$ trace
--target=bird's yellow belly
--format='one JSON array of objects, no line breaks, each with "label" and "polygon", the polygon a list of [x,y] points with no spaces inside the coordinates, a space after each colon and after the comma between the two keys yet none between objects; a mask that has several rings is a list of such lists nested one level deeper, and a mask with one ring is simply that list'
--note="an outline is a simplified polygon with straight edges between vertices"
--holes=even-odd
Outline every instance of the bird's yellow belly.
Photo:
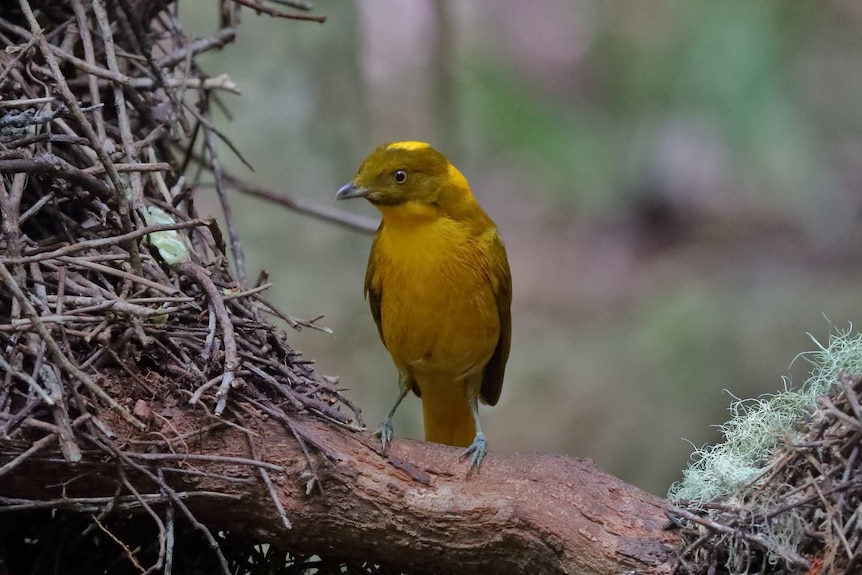
[{"label": "bird's yellow belly", "polygon": [[381,307],[381,319],[385,343],[399,370],[421,380],[423,374],[445,376],[453,381],[459,381],[482,369],[489,360],[497,343],[500,327],[496,304],[490,285],[476,265],[453,265],[452,261],[414,259],[409,262],[396,262],[383,276]]}]

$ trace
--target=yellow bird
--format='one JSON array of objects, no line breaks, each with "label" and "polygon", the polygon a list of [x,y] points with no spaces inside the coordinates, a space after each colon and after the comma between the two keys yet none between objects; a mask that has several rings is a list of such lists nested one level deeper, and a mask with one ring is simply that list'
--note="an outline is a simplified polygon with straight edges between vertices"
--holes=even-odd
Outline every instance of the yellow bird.
[{"label": "yellow bird", "polygon": [[399,404],[411,390],[422,399],[426,441],[468,447],[461,458],[470,457],[470,472],[480,467],[488,446],[479,421],[478,399],[493,406],[499,399],[511,343],[511,275],[504,245],[496,226],[475,200],[465,176],[441,154],[425,143],[408,141],[381,145],[363,161],[352,181],[337,191],[336,199],[365,198],[384,216],[372,244],[365,280],[365,292],[382,341],[399,371],[400,395],[376,432],[385,450],[393,435],[392,418]]}]

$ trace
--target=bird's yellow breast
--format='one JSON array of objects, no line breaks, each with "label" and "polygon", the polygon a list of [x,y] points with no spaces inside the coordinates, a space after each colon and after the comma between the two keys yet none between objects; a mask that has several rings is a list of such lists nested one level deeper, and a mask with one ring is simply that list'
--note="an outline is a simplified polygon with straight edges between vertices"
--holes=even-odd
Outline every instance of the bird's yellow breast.
[{"label": "bird's yellow breast", "polygon": [[483,235],[478,236],[468,227],[451,219],[437,216],[429,206],[408,204],[392,208],[389,213],[384,206],[384,224],[372,255],[381,285],[381,327],[385,343],[400,370],[415,376],[423,373],[445,375],[460,380],[482,368],[490,359],[499,337],[500,325],[492,284],[487,275],[488,265]]}]

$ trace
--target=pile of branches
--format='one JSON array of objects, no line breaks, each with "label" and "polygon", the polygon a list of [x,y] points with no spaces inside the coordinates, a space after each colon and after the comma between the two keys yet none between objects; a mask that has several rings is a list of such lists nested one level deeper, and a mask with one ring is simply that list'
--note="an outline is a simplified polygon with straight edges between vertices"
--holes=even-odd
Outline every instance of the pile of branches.
[{"label": "pile of branches", "polygon": [[835,387],[835,393],[819,397],[817,408],[806,420],[798,422],[797,436],[792,440],[775,448],[771,459],[757,479],[731,501],[718,501],[702,505],[698,510],[674,508],[671,513],[682,529],[685,544],[678,567],[689,574],[740,573],[763,573],[786,575],[799,573],[853,575],[862,571],[862,464],[860,456],[862,441],[862,377],[842,373]]},{"label": "pile of branches", "polygon": [[[194,527],[221,573],[233,572],[213,533],[195,519],[181,497],[163,478],[170,472],[195,473],[177,462],[176,452],[186,450],[188,441],[229,425],[247,431],[255,418],[266,417],[281,422],[304,448],[312,484],[316,477],[313,451],[327,448],[309,439],[291,418],[301,412],[350,428],[362,427],[359,411],[335,388],[336,381],[320,375],[287,344],[285,334],[269,322],[274,315],[296,328],[317,328],[313,321],[297,321],[265,301],[266,277],[251,285],[246,280],[241,247],[225,195],[227,184],[217,152],[217,139],[226,140],[213,124],[210,111],[222,91],[237,91],[229,76],[209,77],[197,63],[198,55],[231,42],[240,4],[277,16],[321,21],[319,17],[299,14],[251,0],[222,0],[222,27],[211,37],[193,40],[181,30],[174,5],[162,0],[65,0],[4,2],[0,11],[0,216],[0,483],[21,466],[61,454],[67,464],[97,466],[117,489],[113,497],[84,502],[65,497],[50,502],[0,497],[4,536],[10,532],[10,515],[50,509],[49,520],[61,530],[58,510],[85,511],[118,546],[127,564],[138,561],[112,530],[130,532],[116,523],[123,508],[138,507],[155,534],[154,563],[140,570],[169,572],[174,552],[174,514]],[[235,267],[232,271],[218,224],[197,214],[194,201],[200,190],[214,186],[223,207]],[[248,467],[268,489],[287,529],[290,524],[272,488],[273,466],[261,466],[249,440]],[[180,434],[163,414],[172,409],[196,414],[196,429]],[[133,488],[129,473],[148,481],[148,492]],[[71,530],[81,538],[93,532],[91,528]],[[196,494],[218,500],[220,493]],[[108,567],[89,564],[91,572]]]}]

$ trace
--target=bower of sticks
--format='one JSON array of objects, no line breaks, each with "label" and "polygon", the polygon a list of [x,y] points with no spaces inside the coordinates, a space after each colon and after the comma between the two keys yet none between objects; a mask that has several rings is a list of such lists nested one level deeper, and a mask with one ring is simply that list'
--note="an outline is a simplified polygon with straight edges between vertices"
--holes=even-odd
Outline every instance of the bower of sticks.
[{"label": "bower of sticks", "polygon": [[[162,0],[0,0],[0,218],[0,486],[0,573],[186,573],[305,572],[311,565],[321,573],[342,570],[339,561],[296,556],[227,531],[212,531],[189,510],[188,501],[217,508],[226,493],[195,491],[194,445],[229,425],[253,436],[256,420],[279,421],[307,453],[309,489],[317,488],[313,455],[323,447],[308,441],[291,417],[301,413],[355,429],[362,425],[358,410],[288,345],[285,334],[270,323],[278,316],[295,329],[318,327],[312,322],[294,319],[266,302],[266,278],[246,279],[241,244],[234,230],[217,145],[218,139],[233,147],[212,124],[211,113],[224,90],[237,90],[228,76],[210,77],[197,64],[198,55],[232,42],[243,5],[285,20],[287,28],[323,18],[303,13],[303,3],[221,2],[221,24],[209,38],[190,39],[178,23],[175,3]],[[251,470],[253,479],[224,478],[237,481],[258,481],[272,493],[273,481],[250,441],[248,458],[224,458]],[[222,203],[226,230],[197,214],[194,201],[201,194],[216,194]],[[56,483],[42,474],[42,463],[63,462],[75,472],[74,479]],[[40,499],[4,496],[24,481],[42,490]],[[81,484],[103,484],[105,497],[77,497]],[[289,521],[274,494],[272,503],[288,526]],[[176,481],[186,478],[188,490],[176,490]]]},{"label": "bower of sticks", "polygon": [[763,472],[742,489],[727,497],[700,505],[671,509],[668,515],[681,528],[682,542],[674,572],[687,574],[756,573],[787,575],[803,573],[807,575],[852,575],[862,572],[862,464],[860,457],[862,442],[862,378],[842,373],[829,394],[819,397],[809,416],[799,421],[794,435],[774,448],[770,457],[762,463]]}]

